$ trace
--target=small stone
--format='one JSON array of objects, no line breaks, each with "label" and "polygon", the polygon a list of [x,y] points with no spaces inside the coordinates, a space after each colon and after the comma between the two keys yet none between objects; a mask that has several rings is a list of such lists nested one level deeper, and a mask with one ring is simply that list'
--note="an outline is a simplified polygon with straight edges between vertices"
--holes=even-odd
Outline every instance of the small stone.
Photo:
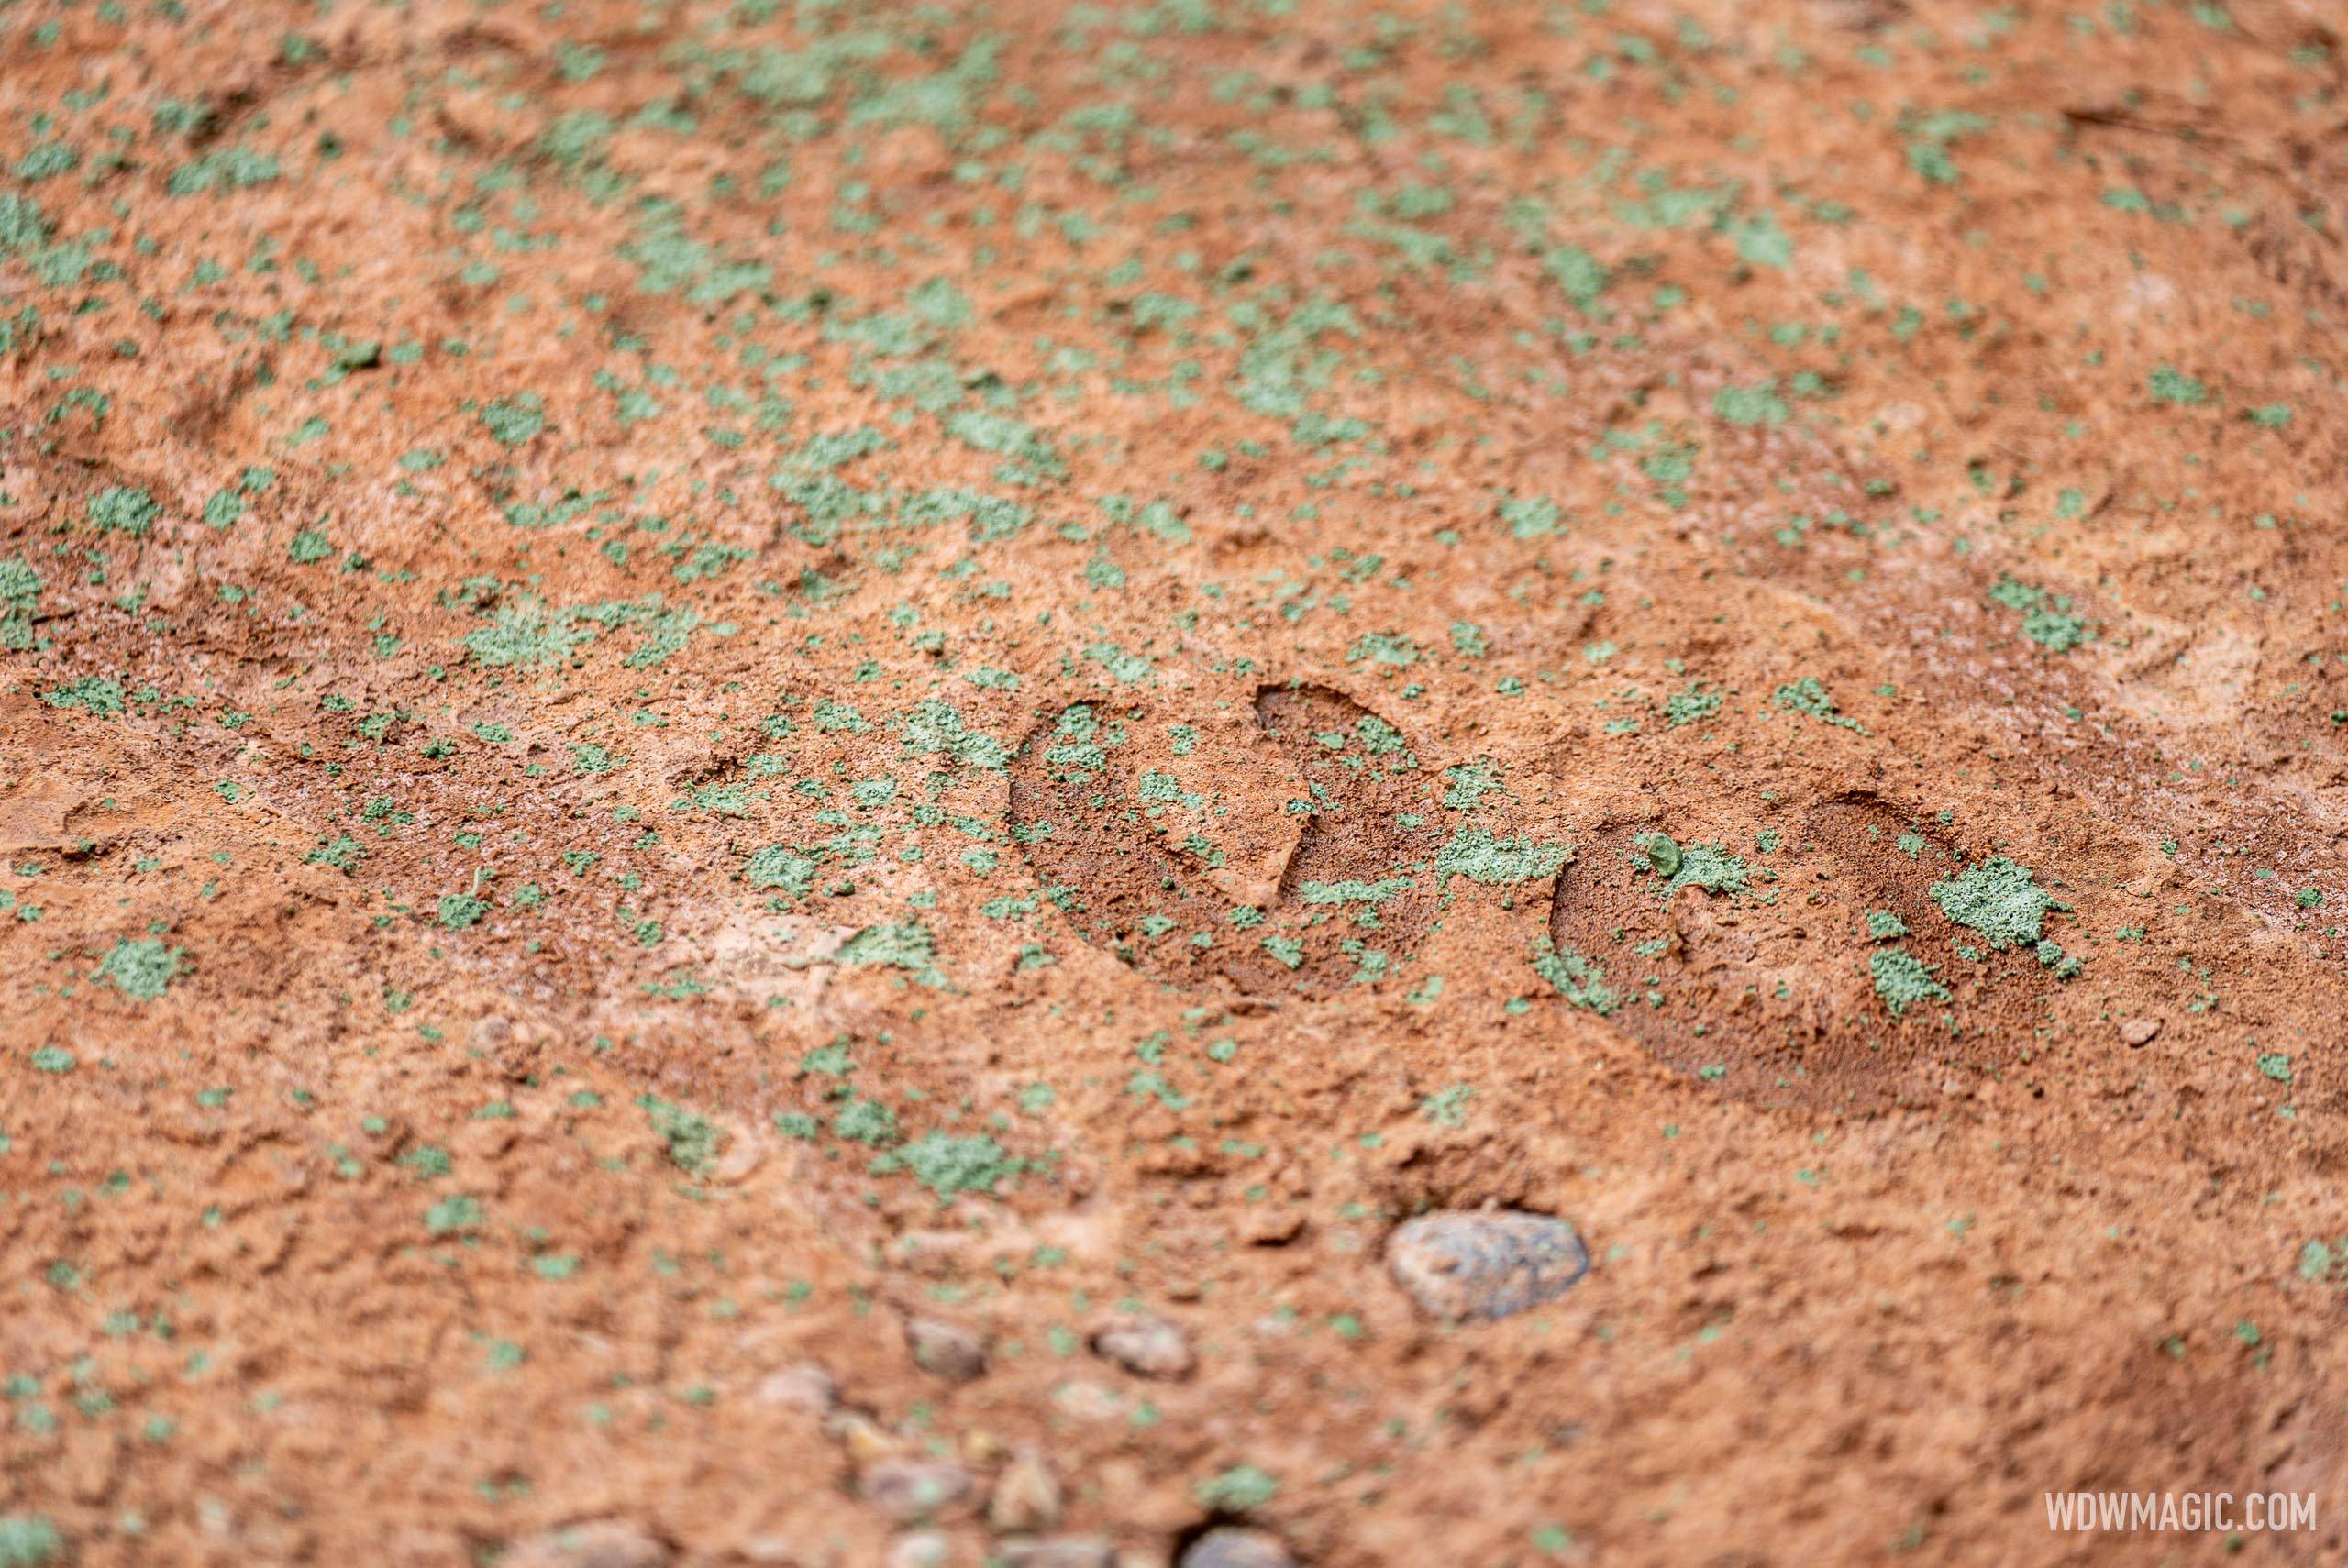
[{"label": "small stone", "polygon": [[842,1568],[839,1553],[830,1542],[811,1540],[800,1534],[771,1532],[751,1537],[742,1547],[743,1561],[759,1568]]},{"label": "small stone", "polygon": [[1129,1315],[1108,1320],[1093,1328],[1091,1343],[1095,1353],[1137,1375],[1158,1379],[1180,1379],[1194,1368],[1194,1355],[1187,1335],[1180,1326],[1164,1319],[1146,1315]]},{"label": "small stone", "polygon": [[504,1568],[662,1568],[670,1560],[668,1547],[639,1526],[626,1520],[605,1518],[572,1523],[520,1540],[501,1561]]},{"label": "small stone", "polygon": [[721,1130],[725,1135],[719,1157],[708,1173],[710,1180],[720,1185],[736,1186],[747,1181],[763,1164],[766,1153],[766,1143],[747,1121],[735,1119],[723,1122]]},{"label": "small stone", "polygon": [[903,1445],[860,1410],[835,1410],[825,1422],[825,1431],[846,1448],[851,1459],[862,1465],[898,1454]]},{"label": "small stone", "polygon": [[803,1362],[768,1375],[757,1385],[753,1397],[761,1403],[779,1405],[817,1417],[828,1416],[838,1400],[836,1382],[825,1368],[812,1362]]},{"label": "small stone", "polygon": [[975,1487],[971,1474],[958,1463],[897,1457],[879,1460],[866,1467],[859,1477],[863,1496],[895,1522],[910,1524],[959,1511],[969,1503]]},{"label": "small stone", "polygon": [[932,1277],[947,1275],[965,1264],[977,1238],[967,1232],[932,1230],[908,1232],[897,1238],[891,1247],[892,1264]]},{"label": "small stone", "polygon": [[1277,1537],[1261,1530],[1224,1528],[1208,1530],[1191,1543],[1180,1558],[1179,1568],[1297,1568],[1296,1560]]},{"label": "small stone", "polygon": [[904,1338],[917,1365],[931,1375],[954,1384],[972,1382],[984,1375],[989,1362],[984,1341],[970,1330],[941,1320],[914,1318],[906,1324]]},{"label": "small stone", "polygon": [[889,1546],[885,1559],[886,1568],[943,1568],[951,1559],[952,1542],[943,1532],[925,1530],[900,1535]]},{"label": "small stone", "polygon": [[1099,1536],[1059,1536],[997,1543],[992,1555],[1008,1568],[1115,1568],[1115,1552],[1110,1541]]},{"label": "small stone", "polygon": [[1306,1224],[1305,1216],[1301,1209],[1279,1207],[1267,1207],[1260,1209],[1250,1209],[1234,1219],[1234,1227],[1240,1239],[1253,1246],[1277,1247],[1290,1243],[1302,1234]]},{"label": "small stone", "polygon": [[1683,859],[1682,851],[1677,843],[1667,834],[1652,832],[1639,843],[1652,868],[1660,876],[1668,878],[1679,871]]},{"label": "small stone", "polygon": [[1389,1271],[1423,1312],[1441,1319],[1493,1320],[1535,1308],[1564,1294],[1588,1273],[1589,1254],[1571,1225],[1556,1218],[1512,1210],[1453,1211],[1423,1215],[1397,1227],[1386,1247]]},{"label": "small stone", "polygon": [[1008,1533],[1029,1533],[1048,1529],[1058,1522],[1063,1506],[1061,1489],[1049,1466],[1033,1452],[1023,1452],[1005,1466],[996,1480],[988,1512],[988,1521],[995,1531]]},{"label": "small stone", "polygon": [[2164,1021],[2157,1018],[2140,1017],[2128,1020],[2121,1025],[2120,1035],[2124,1043],[2132,1048],[2140,1048],[2147,1044],[2159,1034],[2164,1025]]},{"label": "small stone", "polygon": [[1062,1413],[1079,1420],[1096,1422],[1122,1419],[1127,1414],[1125,1399],[1117,1390],[1104,1384],[1085,1380],[1076,1380],[1056,1386],[1050,1395],[1053,1405]]}]

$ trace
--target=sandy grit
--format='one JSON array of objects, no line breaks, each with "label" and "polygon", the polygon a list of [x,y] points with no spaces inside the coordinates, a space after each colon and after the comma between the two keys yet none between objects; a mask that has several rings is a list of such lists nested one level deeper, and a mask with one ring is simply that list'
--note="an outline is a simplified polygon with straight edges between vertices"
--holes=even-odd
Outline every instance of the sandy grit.
[{"label": "sandy grit", "polygon": [[[369,1562],[548,1568],[1280,1568],[2331,1563],[2348,1543],[2341,932],[2348,900],[2347,134],[2341,13],[2319,0],[856,3],[836,0],[0,0],[0,1567]],[[2312,1530],[2050,1531],[2044,1493],[2102,1490],[2313,1496]]]}]

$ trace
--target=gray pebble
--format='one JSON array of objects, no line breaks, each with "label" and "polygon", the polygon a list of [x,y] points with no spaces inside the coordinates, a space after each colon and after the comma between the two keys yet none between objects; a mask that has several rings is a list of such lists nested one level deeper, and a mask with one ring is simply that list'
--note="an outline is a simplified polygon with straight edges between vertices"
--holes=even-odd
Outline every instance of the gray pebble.
[{"label": "gray pebble", "polygon": [[1180,1558],[1179,1568],[1297,1568],[1297,1562],[1279,1538],[1266,1531],[1220,1527],[1206,1532],[1191,1542]]},{"label": "gray pebble", "polygon": [[929,1374],[952,1383],[968,1383],[982,1376],[987,1369],[988,1356],[984,1342],[978,1334],[959,1325],[936,1319],[914,1319],[905,1325],[905,1340],[916,1364]]},{"label": "gray pebble", "polygon": [[837,1402],[837,1387],[833,1378],[822,1366],[811,1362],[802,1362],[767,1375],[756,1386],[753,1397],[762,1403],[779,1405],[819,1418],[829,1414]]},{"label": "gray pebble", "polygon": [[884,1562],[884,1568],[946,1568],[953,1557],[953,1542],[943,1531],[923,1530],[900,1536],[890,1544]]},{"label": "gray pebble", "polygon": [[1587,1248],[1569,1223],[1551,1217],[1509,1210],[1451,1210],[1417,1217],[1398,1227],[1387,1242],[1389,1271],[1423,1312],[1446,1320],[1496,1320],[1535,1308],[1564,1294],[1588,1273],[1589,1261]]},{"label": "gray pebble", "polygon": [[660,1568],[670,1561],[668,1547],[639,1526],[623,1519],[603,1518],[570,1524],[517,1540],[501,1562],[508,1568]]},{"label": "gray pebble", "polygon": [[1091,1343],[1095,1353],[1142,1376],[1163,1379],[1180,1379],[1191,1371],[1195,1361],[1188,1337],[1180,1327],[1166,1320],[1149,1315],[1128,1315],[1108,1320],[1093,1328]]},{"label": "gray pebble", "polygon": [[1026,1534],[1052,1528],[1060,1519],[1063,1505],[1061,1487],[1047,1463],[1036,1452],[1025,1452],[1015,1456],[997,1475],[988,1507],[988,1522],[996,1531],[1012,1534]]},{"label": "gray pebble", "polygon": [[862,1495],[891,1519],[902,1524],[912,1524],[961,1509],[969,1504],[975,1487],[972,1476],[963,1466],[950,1462],[902,1458],[880,1459],[864,1469],[859,1478]]},{"label": "gray pebble", "polygon": [[1009,1568],[1115,1568],[1115,1552],[1110,1541],[1099,1536],[1056,1536],[1031,1540],[1001,1541],[991,1548],[994,1556]]}]

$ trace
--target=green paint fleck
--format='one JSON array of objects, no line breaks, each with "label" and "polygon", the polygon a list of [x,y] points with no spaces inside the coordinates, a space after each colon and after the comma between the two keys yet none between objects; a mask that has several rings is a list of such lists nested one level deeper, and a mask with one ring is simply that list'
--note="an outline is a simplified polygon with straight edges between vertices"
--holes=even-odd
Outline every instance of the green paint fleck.
[{"label": "green paint fleck", "polygon": [[1982,933],[1996,949],[2003,951],[2021,942],[2035,943],[2041,939],[2043,918],[2049,911],[2062,907],[2036,886],[2030,870],[2000,855],[1931,886],[1930,896],[1950,920]]},{"label": "green paint fleck", "polygon": [[1849,729],[1863,734],[1869,733],[1863,724],[1840,713],[1834,701],[1821,682],[1813,677],[1804,677],[1778,688],[1773,695],[1773,702],[1778,709],[1803,714],[1823,723]]},{"label": "green paint fleck", "polygon": [[2206,404],[2213,400],[2203,381],[2182,373],[2170,365],[2163,364],[2154,369],[2149,377],[2149,389],[2155,401],[2174,406],[2189,406]]},{"label": "green paint fleck", "polygon": [[38,1568],[63,1561],[64,1540],[55,1526],[45,1517],[29,1514],[11,1514],[0,1517],[0,1568]]},{"label": "green paint fleck", "polygon": [[1445,884],[1458,875],[1483,885],[1501,886],[1537,879],[1552,874],[1563,864],[1568,852],[1565,847],[1537,844],[1523,838],[1496,839],[1488,830],[1471,826],[1461,830],[1438,851],[1436,865],[1438,885]]},{"label": "green paint fleck", "polygon": [[997,1186],[1024,1168],[1024,1163],[1011,1156],[995,1139],[983,1135],[958,1135],[933,1132],[898,1150],[877,1157],[871,1168],[881,1175],[903,1169],[943,1201],[965,1192],[992,1196]]},{"label": "green paint fleck", "polygon": [[901,922],[863,927],[849,937],[837,952],[836,961],[844,966],[892,967],[912,972],[923,984],[935,986],[944,983],[934,964],[935,943],[932,932],[917,919]]},{"label": "green paint fleck", "polygon": [[86,504],[86,514],[90,522],[102,531],[121,533],[135,536],[145,536],[155,520],[161,515],[161,507],[146,490],[116,485],[93,496]]},{"label": "green paint fleck", "polygon": [[1243,1514],[1268,1504],[1279,1494],[1279,1483],[1274,1476],[1255,1465],[1240,1464],[1193,1484],[1192,1494],[1202,1507],[1216,1513]]},{"label": "green paint fleck", "polygon": [[817,862],[813,857],[781,844],[767,845],[749,856],[741,874],[753,889],[778,889],[793,897],[806,893],[812,887]]},{"label": "green paint fleck", "polygon": [[1545,936],[1536,940],[1531,965],[1538,976],[1551,985],[1570,1005],[1593,1010],[1602,1016],[1612,1013],[1618,1004],[1618,995],[1607,982],[1602,966],[1567,945],[1555,945]]},{"label": "green paint fleck", "polygon": [[535,392],[525,392],[512,399],[493,401],[482,406],[479,414],[480,421],[502,446],[517,447],[532,439],[544,429],[546,423],[541,399]]},{"label": "green paint fleck", "polygon": [[1645,834],[1634,841],[1646,867],[1666,880],[1662,897],[1667,900],[1685,888],[1693,886],[1712,893],[1741,893],[1748,890],[1749,871],[1745,862],[1719,845],[1695,844],[1681,845],[1663,834]]},{"label": "green paint fleck", "polygon": [[98,964],[97,977],[112,984],[125,996],[134,1000],[150,1001],[161,998],[172,982],[184,971],[183,948],[167,946],[159,937],[120,941]]},{"label": "green paint fleck", "polygon": [[1877,994],[1885,1001],[1895,1017],[1903,1016],[1910,1007],[1931,1001],[1950,999],[1951,993],[1937,982],[1928,966],[1900,947],[1878,950],[1870,955],[1869,966]]}]

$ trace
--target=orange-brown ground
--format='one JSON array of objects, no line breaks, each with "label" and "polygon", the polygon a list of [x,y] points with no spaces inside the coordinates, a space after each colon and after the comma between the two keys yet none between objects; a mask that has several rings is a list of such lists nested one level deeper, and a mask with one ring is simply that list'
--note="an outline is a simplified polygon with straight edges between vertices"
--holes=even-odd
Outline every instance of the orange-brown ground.
[{"label": "orange-brown ground", "polygon": [[[2348,130],[2340,10],[2319,0],[845,3],[827,0],[0,0],[0,1563],[828,1564],[1168,1563],[1208,1526],[1250,1526],[1312,1565],[2320,1562],[2348,1544],[2341,912],[2348,907]],[[1563,1296],[1491,1323],[1429,1319],[1386,1266],[1390,1233],[1413,1213],[1497,1205],[1570,1220],[1591,1266]],[[2043,1492],[2110,1487],[2319,1493],[2314,1535],[2052,1535]]]}]

